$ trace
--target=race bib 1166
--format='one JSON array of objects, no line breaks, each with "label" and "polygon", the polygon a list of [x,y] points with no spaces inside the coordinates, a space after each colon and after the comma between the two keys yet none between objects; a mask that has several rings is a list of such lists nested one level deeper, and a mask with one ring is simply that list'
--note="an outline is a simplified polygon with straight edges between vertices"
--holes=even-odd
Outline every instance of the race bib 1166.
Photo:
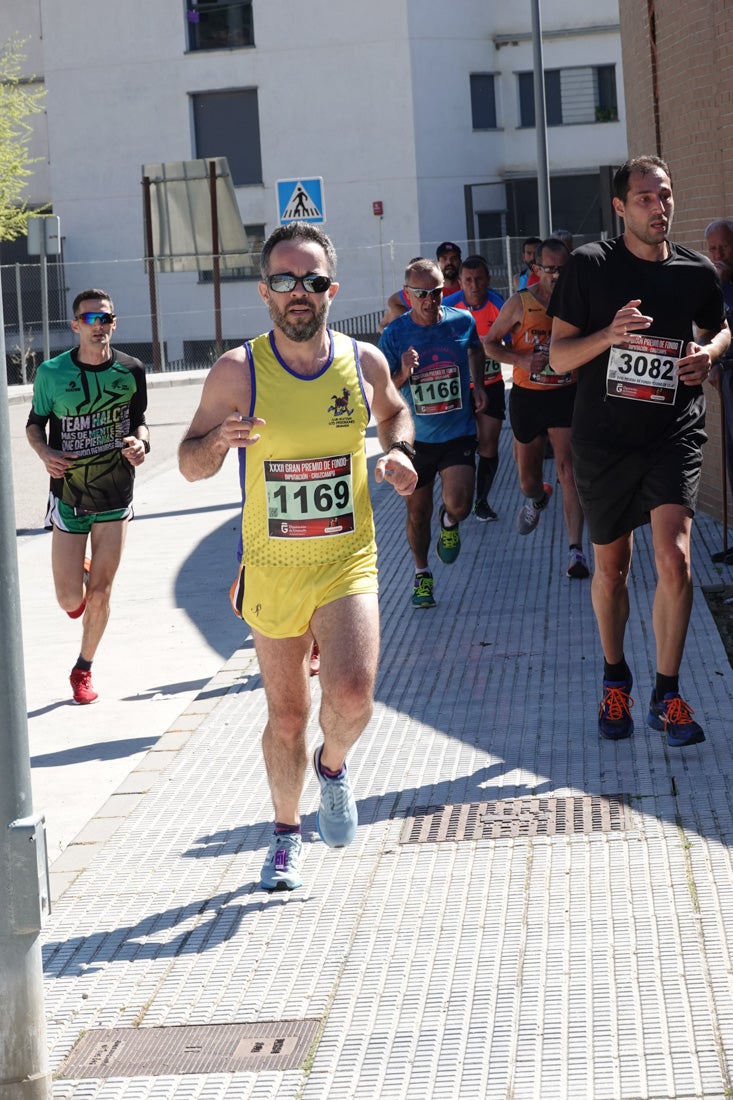
[{"label": "race bib 1166", "polygon": [[440,414],[460,410],[462,406],[461,381],[458,363],[446,362],[435,363],[413,375],[410,382],[415,414],[419,416]]}]

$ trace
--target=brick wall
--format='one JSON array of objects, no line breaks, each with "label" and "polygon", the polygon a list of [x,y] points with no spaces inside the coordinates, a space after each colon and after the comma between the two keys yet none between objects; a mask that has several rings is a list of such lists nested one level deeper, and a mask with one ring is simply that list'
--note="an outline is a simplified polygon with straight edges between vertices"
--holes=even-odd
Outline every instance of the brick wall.
[{"label": "brick wall", "polygon": [[[656,152],[669,163],[674,185],[675,203],[673,239],[704,252],[703,229],[714,217],[733,217],[733,5],[729,0],[619,0],[629,156]],[[717,394],[708,385],[708,434],[699,507],[720,520],[722,513],[720,406]],[[653,69],[652,14],[656,33],[656,79],[659,137],[657,149]],[[733,515],[729,496],[729,517]]]}]

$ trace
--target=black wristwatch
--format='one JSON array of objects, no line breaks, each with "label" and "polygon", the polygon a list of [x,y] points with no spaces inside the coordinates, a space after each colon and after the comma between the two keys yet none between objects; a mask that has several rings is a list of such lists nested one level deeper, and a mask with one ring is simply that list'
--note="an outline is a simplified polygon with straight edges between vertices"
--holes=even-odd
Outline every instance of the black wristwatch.
[{"label": "black wristwatch", "polygon": [[150,444],[149,440],[145,439],[143,439],[139,440],[143,443],[144,449],[146,455],[150,453]]},{"label": "black wristwatch", "polygon": [[416,455],[416,451],[414,447],[406,441],[400,440],[394,442],[389,446],[388,451],[396,449],[399,450],[412,460]]}]

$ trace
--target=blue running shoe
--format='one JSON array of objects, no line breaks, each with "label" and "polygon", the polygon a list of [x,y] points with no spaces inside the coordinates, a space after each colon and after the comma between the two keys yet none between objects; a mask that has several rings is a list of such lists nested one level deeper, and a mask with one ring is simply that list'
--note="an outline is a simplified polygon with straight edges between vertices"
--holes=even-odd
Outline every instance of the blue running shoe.
[{"label": "blue running shoe", "polygon": [[262,888],[269,891],[280,890],[293,890],[302,885],[299,868],[302,852],[302,841],[300,833],[273,833],[262,869],[260,883]]},{"label": "blue running shoe", "polygon": [[652,691],[647,722],[651,728],[665,732],[668,744],[673,747],[684,747],[702,742],[706,739],[703,730],[692,717],[694,712],[678,693],[665,694],[662,701],[657,699],[656,691]]},{"label": "blue running shoe", "polygon": [[439,558],[444,564],[452,564],[457,558],[460,552],[461,546],[461,539],[458,524],[450,528],[443,527],[443,520],[446,510],[444,506],[441,506],[439,514],[440,524],[440,533],[437,542],[436,551]]},{"label": "blue running shoe", "polygon": [[630,677],[628,681],[615,681],[603,680],[603,697],[600,705],[598,725],[600,736],[606,739],[615,740],[628,738],[632,736],[634,728],[631,712],[634,702],[630,694],[633,681]]},{"label": "blue running shoe", "polygon": [[320,772],[321,745],[315,751],[313,759],[314,768],[321,788],[321,803],[316,816],[317,830],[322,840],[330,847],[338,848],[349,845],[355,837],[358,824],[358,814],[346,767],[340,778],[330,779]]}]

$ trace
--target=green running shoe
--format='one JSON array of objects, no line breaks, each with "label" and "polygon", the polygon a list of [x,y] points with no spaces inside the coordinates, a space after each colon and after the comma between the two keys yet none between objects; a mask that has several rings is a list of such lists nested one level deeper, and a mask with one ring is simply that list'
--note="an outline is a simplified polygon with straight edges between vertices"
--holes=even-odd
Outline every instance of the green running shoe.
[{"label": "green running shoe", "polygon": [[416,574],[414,587],[412,592],[411,603],[414,608],[433,608],[437,605],[433,595],[433,575],[429,572],[421,572]]},{"label": "green running shoe", "polygon": [[453,527],[446,529],[443,525],[443,520],[446,510],[444,506],[440,507],[440,534],[437,542],[436,551],[439,558],[444,564],[452,564],[457,558],[460,552],[461,546],[461,541],[458,523]]}]

